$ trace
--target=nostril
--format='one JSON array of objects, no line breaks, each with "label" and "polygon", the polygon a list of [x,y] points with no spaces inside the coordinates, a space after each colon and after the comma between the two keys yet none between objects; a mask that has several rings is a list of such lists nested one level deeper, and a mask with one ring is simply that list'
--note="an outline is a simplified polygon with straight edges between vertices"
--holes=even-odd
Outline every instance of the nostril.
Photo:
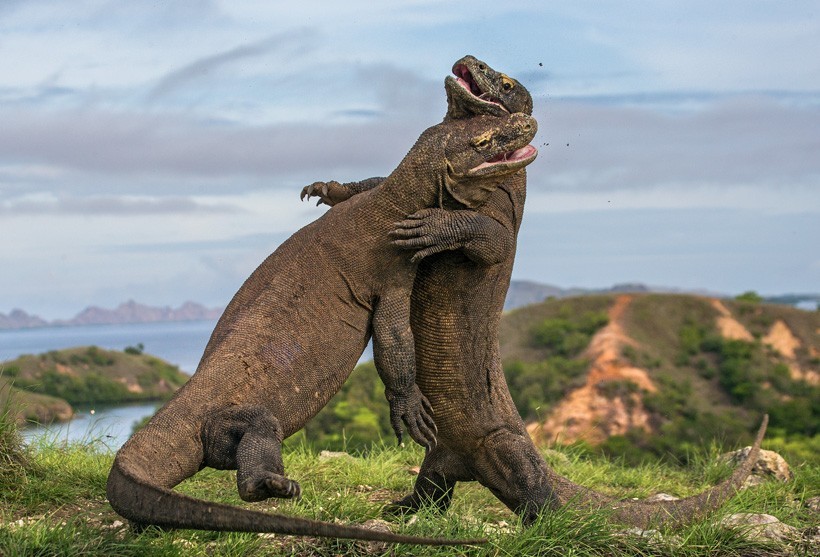
[{"label": "nostril", "polygon": [[478,66],[481,71],[482,69],[482,71],[486,69],[486,66],[483,64],[479,64],[479,66]]}]

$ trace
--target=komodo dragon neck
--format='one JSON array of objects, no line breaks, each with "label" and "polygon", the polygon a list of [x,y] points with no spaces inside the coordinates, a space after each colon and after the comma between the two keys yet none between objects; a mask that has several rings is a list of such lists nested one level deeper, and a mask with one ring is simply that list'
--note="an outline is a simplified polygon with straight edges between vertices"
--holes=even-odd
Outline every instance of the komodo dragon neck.
[{"label": "komodo dragon neck", "polygon": [[[379,187],[372,190],[372,202],[385,218],[385,222],[390,223],[422,209],[440,205],[447,171],[447,162],[443,152],[435,154],[433,144],[442,144],[441,135],[445,134],[445,128],[441,125],[428,129],[417,142],[410,155],[406,156],[398,166]],[[422,149],[424,156],[419,156],[418,149]]]}]

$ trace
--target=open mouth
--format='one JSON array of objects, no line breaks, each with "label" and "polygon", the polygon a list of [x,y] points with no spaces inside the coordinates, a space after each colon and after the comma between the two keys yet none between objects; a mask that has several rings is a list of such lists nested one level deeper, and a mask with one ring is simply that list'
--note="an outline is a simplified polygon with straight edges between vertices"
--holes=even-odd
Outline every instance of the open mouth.
[{"label": "open mouth", "polygon": [[536,148],[530,144],[516,150],[499,154],[491,158],[470,170],[471,174],[487,168],[500,165],[524,166],[534,159],[538,152]]},{"label": "open mouth", "polygon": [[456,82],[475,97],[485,102],[495,104],[500,106],[506,110],[500,100],[492,96],[487,92],[482,91],[480,86],[466,65],[462,64],[458,64],[453,69],[453,73],[456,77]]}]

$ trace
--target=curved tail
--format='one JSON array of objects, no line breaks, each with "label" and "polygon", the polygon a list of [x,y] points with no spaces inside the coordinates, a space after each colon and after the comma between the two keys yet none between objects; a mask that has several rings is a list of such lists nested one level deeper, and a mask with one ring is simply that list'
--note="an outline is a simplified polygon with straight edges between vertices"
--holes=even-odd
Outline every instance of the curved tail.
[{"label": "curved tail", "polygon": [[296,517],[271,514],[218,503],[212,503],[190,497],[166,488],[157,486],[127,471],[116,458],[107,481],[107,494],[110,504],[119,515],[138,524],[164,527],[221,531],[237,531],[351,539],[397,543],[433,545],[474,545],[486,543],[487,539],[453,539],[418,537],[371,530],[362,527],[341,525]]},{"label": "curved tail", "polygon": [[744,461],[729,478],[702,493],[679,500],[649,502],[637,500],[621,501],[578,485],[559,475],[547,466],[547,475],[555,491],[559,504],[571,503],[586,508],[608,508],[612,511],[610,521],[642,528],[662,526],[676,527],[688,523],[701,516],[716,509],[737,492],[750,473],[758,457],[761,443],[766,431],[769,416],[765,414],[751,450]]}]

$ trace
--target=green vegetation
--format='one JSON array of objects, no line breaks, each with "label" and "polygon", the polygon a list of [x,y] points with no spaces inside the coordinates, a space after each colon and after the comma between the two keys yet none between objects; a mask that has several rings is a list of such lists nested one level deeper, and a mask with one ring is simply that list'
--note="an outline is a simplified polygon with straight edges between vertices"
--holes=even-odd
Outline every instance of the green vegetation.
[{"label": "green vegetation", "polygon": [[4,382],[0,387],[0,487],[11,485],[17,482],[24,472],[28,464],[27,454],[16,426],[16,421],[11,408],[10,384]]},{"label": "green vegetation", "polygon": [[[716,555],[768,555],[786,550],[771,543],[750,541],[737,531],[724,529],[717,524],[721,517],[736,512],[766,512],[797,528],[806,529],[814,524],[804,501],[820,493],[820,466],[803,466],[796,469],[796,480],[787,484],[771,481],[737,496],[714,516],[658,538],[624,535],[621,527],[607,523],[604,512],[582,512],[565,509],[546,513],[533,525],[527,528],[487,490],[474,483],[459,484],[451,509],[444,515],[422,512],[417,520],[391,523],[392,530],[414,535],[456,537],[489,537],[488,545],[476,548],[441,548],[381,545],[361,542],[247,534],[148,529],[141,533],[133,532],[105,501],[105,482],[113,454],[98,451],[96,443],[68,445],[42,442],[18,465],[13,476],[0,474],[0,556],[58,555],[64,556],[221,555],[229,556],[410,554],[415,555],[631,556],[636,555],[679,556]],[[178,487],[181,492],[209,500],[295,516],[359,524],[379,517],[383,504],[409,492],[416,477],[408,471],[423,459],[423,450],[413,444],[403,448],[375,444],[344,458],[322,459],[315,447],[292,439],[285,443],[284,459],[289,475],[301,482],[304,496],[298,501],[270,501],[252,504],[241,502],[235,491],[235,473],[206,469]],[[688,469],[656,463],[630,466],[573,450],[546,455],[558,472],[581,484],[621,497],[644,497],[660,491],[681,496],[695,494],[727,475],[728,469],[716,461],[717,452],[700,453]],[[0,420],[0,436],[14,426],[12,422]],[[810,554],[799,543],[791,548],[797,554]]]},{"label": "green vegetation", "polygon": [[[622,348],[621,358],[646,370],[658,391],[640,393],[632,382],[609,381],[597,386],[602,396],[627,400],[639,393],[656,435],[634,430],[594,448],[580,444],[545,454],[557,471],[579,483],[619,497],[644,497],[660,491],[680,496],[695,494],[727,475],[726,467],[715,463],[723,444],[732,449],[749,443],[764,410],[772,416],[764,447],[778,451],[791,463],[797,479],[787,484],[771,482],[737,496],[715,515],[660,539],[623,536],[619,527],[607,524],[603,513],[551,512],[530,528],[521,528],[515,516],[485,489],[473,483],[459,484],[452,510],[443,516],[422,512],[417,522],[393,524],[393,530],[420,535],[490,537],[490,545],[477,549],[399,547],[395,552],[419,555],[765,555],[786,553],[787,549],[754,541],[716,524],[720,517],[735,512],[768,513],[801,530],[818,524],[804,502],[820,494],[820,443],[817,387],[792,378],[788,365],[817,370],[818,314],[747,300],[722,302],[753,335],[752,342],[722,339],[715,326],[716,312],[708,300],[689,296],[635,295],[620,323],[637,345]],[[44,442],[29,451],[21,447],[7,407],[0,420],[0,555],[258,555],[390,553],[391,549],[343,541],[147,529],[143,534],[131,533],[105,502],[104,485],[112,455],[97,449],[102,445],[54,445]],[[179,487],[184,492],[207,499],[312,518],[360,523],[378,517],[383,504],[408,492],[415,478],[408,470],[422,461],[423,450],[409,442],[405,448],[396,448],[382,385],[371,362],[358,367],[339,393],[299,434],[287,440],[284,453],[288,473],[303,484],[302,501],[247,504],[237,499],[234,474],[206,469]],[[615,296],[592,296],[547,302],[508,313],[501,324],[501,344],[507,378],[518,409],[527,418],[545,417],[551,406],[584,381],[587,364],[582,355],[593,334],[606,324],[606,313]],[[31,358],[41,370],[84,372],[116,371],[131,386],[174,382],[172,371],[143,354],[125,353],[78,349],[74,352]],[[760,339],[781,319],[801,342],[788,364]],[[0,404],[5,379],[31,380],[30,360],[4,363],[5,375],[0,375]],[[354,458],[321,459],[317,451],[324,448],[351,452]],[[138,358],[146,366],[121,368],[121,357]],[[797,555],[812,553],[798,542],[788,550]]]},{"label": "green vegetation", "polygon": [[582,385],[588,362],[578,356],[585,350],[594,334],[608,323],[606,312],[589,310],[574,314],[569,307],[563,307],[557,315],[544,318],[528,328],[531,332],[529,345],[538,351],[538,361],[529,362],[519,359],[508,359],[504,366],[505,375],[519,413],[527,420],[543,418],[544,410],[559,401],[572,389]]},{"label": "green vegetation", "polygon": [[[820,452],[800,449],[820,444],[820,392],[817,387],[792,378],[787,363],[761,341],[775,322],[782,320],[801,341],[794,362],[806,369],[817,369],[817,355],[819,322],[816,313],[748,301],[722,301],[756,339],[750,342],[723,339],[716,328],[717,313],[710,300],[687,295],[634,295],[620,322],[626,334],[637,342],[636,346],[624,345],[621,358],[647,371],[658,391],[640,393],[644,408],[648,410],[653,436],[640,429],[610,439],[597,448],[583,447],[590,451],[600,451],[633,464],[665,457],[685,464],[697,450],[716,442],[750,442],[764,411],[771,415],[769,439],[777,439],[789,457],[820,463]],[[576,355],[589,343],[578,332],[594,333],[594,327],[606,324],[603,315],[616,299],[615,295],[549,301],[509,313],[502,323],[501,341],[508,381],[514,402],[525,419],[543,419],[555,403],[584,382],[587,364]],[[610,381],[597,386],[600,394],[629,403],[638,389],[632,382]]]},{"label": "green vegetation", "polygon": [[144,344],[139,343],[135,346],[128,346],[123,350],[126,354],[139,355],[143,353],[144,349]]},{"label": "green vegetation", "polygon": [[581,353],[588,345],[593,335],[608,323],[607,313],[589,311],[576,316],[567,311],[562,311],[560,316],[556,318],[545,319],[533,329],[533,344],[548,349],[552,354],[565,357],[574,357]]},{"label": "green vegetation", "polygon": [[48,352],[37,356],[25,355],[4,365],[8,375],[14,378],[16,388],[32,393],[39,393],[64,400],[71,404],[84,403],[110,403],[167,398],[189,378],[177,368],[157,358],[143,354],[138,348],[124,352],[110,351],[93,346]]},{"label": "green vegetation", "polygon": [[737,296],[736,295],[735,300],[743,302],[758,303],[763,302],[763,297],[759,295],[756,291],[747,291]]},{"label": "green vegetation", "polygon": [[382,440],[388,443],[395,443],[395,437],[390,424],[389,410],[384,393],[384,384],[379,380],[373,361],[358,365],[342,388],[320,412],[305,427],[298,435],[313,442],[318,446],[333,450],[342,450],[346,449],[361,450],[373,443]]}]

